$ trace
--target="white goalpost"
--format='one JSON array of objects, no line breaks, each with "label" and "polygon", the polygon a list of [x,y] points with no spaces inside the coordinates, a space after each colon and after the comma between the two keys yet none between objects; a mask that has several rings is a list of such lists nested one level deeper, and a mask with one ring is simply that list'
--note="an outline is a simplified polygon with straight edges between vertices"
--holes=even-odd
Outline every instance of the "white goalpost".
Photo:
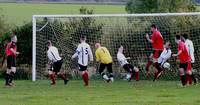
[{"label": "white goalpost", "polygon": [[[152,51],[151,45],[147,42],[144,36],[147,33],[151,34],[150,29],[151,24],[156,24],[161,32],[163,36],[165,41],[169,41],[172,43],[172,47],[173,51],[176,51],[176,45],[174,42],[174,35],[184,33],[188,33],[194,44],[194,46],[197,51],[200,50],[199,41],[200,43],[200,12],[194,12],[190,13],[163,13],[141,14],[104,14],[82,15],[32,15],[32,26],[33,33],[32,40],[33,38],[32,47],[32,81],[36,81],[38,79],[45,79],[45,75],[47,62],[47,58],[46,54],[47,46],[45,45],[48,40],[51,40],[56,47],[58,47],[59,51],[63,56],[64,62],[62,68],[71,73],[72,70],[76,69],[76,65],[74,61],[71,61],[71,55],[75,50],[76,46],[79,42],[79,35],[86,35],[88,42],[92,48],[94,54],[95,49],[94,46],[94,42],[99,42],[110,50],[114,61],[113,67],[116,74],[122,72],[122,71],[117,62],[116,57],[116,53],[119,46],[122,45],[125,47],[125,55],[129,56],[133,59],[129,62],[140,67],[142,77],[145,72],[144,68],[149,55]],[[169,61],[172,67],[172,71],[167,71],[167,78],[173,79],[175,77],[170,75],[177,73],[176,72],[177,65],[175,60],[173,58]],[[196,67],[200,61],[199,54],[195,52],[196,62]]]}]

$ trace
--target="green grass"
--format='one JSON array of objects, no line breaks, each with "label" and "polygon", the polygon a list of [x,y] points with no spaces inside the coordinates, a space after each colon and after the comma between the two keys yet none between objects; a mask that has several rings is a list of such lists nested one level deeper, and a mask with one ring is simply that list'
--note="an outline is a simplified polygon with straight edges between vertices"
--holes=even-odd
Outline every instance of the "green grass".
[{"label": "green grass", "polygon": [[182,87],[178,86],[179,81],[159,81],[154,83],[151,81],[128,82],[124,81],[116,81],[111,84],[105,83],[102,81],[91,81],[90,87],[85,87],[82,85],[82,81],[70,81],[68,85],[64,86],[60,80],[56,86],[50,86],[48,81],[39,81],[35,82],[27,81],[16,81],[16,86],[11,88],[5,88],[3,85],[3,81],[1,79],[0,84],[2,84],[0,88],[0,104],[3,105],[199,105],[200,101],[200,96],[199,91],[200,85],[191,86],[187,87]]},{"label": "green grass", "polygon": [[126,13],[125,10],[125,6],[123,5],[87,5],[69,4],[34,4],[18,3],[20,4],[14,3],[0,3],[1,12],[0,13],[4,15],[7,22],[7,23],[12,24],[19,25],[17,26],[23,25],[24,22],[28,22],[31,21],[32,17],[32,15],[37,14],[79,14],[79,10],[81,7],[82,6],[86,7],[89,9],[93,9],[96,14],[106,14],[113,13],[111,14],[118,13]]}]

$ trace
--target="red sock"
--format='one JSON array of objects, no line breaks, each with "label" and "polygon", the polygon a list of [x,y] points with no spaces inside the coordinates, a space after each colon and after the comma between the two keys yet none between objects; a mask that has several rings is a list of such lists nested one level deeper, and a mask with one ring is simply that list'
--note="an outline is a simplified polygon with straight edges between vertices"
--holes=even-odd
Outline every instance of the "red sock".
[{"label": "red sock", "polygon": [[64,73],[61,73],[60,75],[61,79],[66,80],[66,77]]},{"label": "red sock", "polygon": [[191,79],[190,75],[186,75],[186,84],[192,85],[192,77]]},{"label": "red sock", "polygon": [[49,75],[50,77],[51,82],[52,80],[52,84],[56,84],[55,79],[55,74],[51,74]]},{"label": "red sock", "polygon": [[86,72],[82,74],[82,77],[86,87],[87,85],[88,87],[88,73]]},{"label": "red sock", "polygon": [[139,71],[134,73],[136,74],[135,75],[136,81],[139,81]]},{"label": "red sock", "polygon": [[146,69],[147,73],[149,71],[149,67],[154,63],[152,61],[148,61],[146,65]]}]

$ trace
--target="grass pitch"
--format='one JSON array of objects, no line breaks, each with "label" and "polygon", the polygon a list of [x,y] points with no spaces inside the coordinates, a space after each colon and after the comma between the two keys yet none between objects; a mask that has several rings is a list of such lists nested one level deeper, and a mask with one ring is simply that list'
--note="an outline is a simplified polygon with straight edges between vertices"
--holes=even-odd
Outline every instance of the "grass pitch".
[{"label": "grass pitch", "polygon": [[185,87],[181,87],[177,84],[181,83],[178,81],[159,81],[155,82],[149,81],[130,82],[122,81],[116,81],[113,83],[106,83],[102,81],[91,81],[90,86],[88,87],[84,87],[81,80],[76,80],[70,81],[68,85],[66,86],[63,85],[62,81],[58,81],[57,86],[50,86],[48,80],[34,82],[28,81],[15,81],[16,86],[11,88],[5,88],[3,85],[4,83],[2,79],[0,82],[1,85],[0,90],[0,105],[200,105],[200,95],[199,93],[200,85],[191,86]]}]

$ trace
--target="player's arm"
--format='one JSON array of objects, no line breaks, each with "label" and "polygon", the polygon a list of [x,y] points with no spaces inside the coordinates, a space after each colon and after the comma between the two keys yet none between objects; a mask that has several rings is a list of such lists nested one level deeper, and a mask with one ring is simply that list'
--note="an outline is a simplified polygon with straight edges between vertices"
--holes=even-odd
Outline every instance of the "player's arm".
[{"label": "player's arm", "polygon": [[96,62],[99,62],[100,60],[99,54],[99,50],[98,49],[95,53],[96,58]]},{"label": "player's arm", "polygon": [[179,56],[182,52],[182,50],[179,50],[177,54],[172,54],[173,57]]},{"label": "player's arm", "polygon": [[12,53],[16,55],[20,53],[18,52],[17,52],[13,49],[14,47],[15,46],[11,43],[12,44],[8,45],[9,48]]},{"label": "player's arm", "polygon": [[146,38],[150,43],[154,43],[153,42],[152,38],[151,40],[148,34],[146,34]]},{"label": "player's arm", "polygon": [[49,50],[47,53],[47,56],[50,62],[49,63],[53,61],[53,58],[51,53],[50,52]]},{"label": "player's arm", "polygon": [[89,45],[88,52],[90,60],[91,61],[93,61],[93,56],[92,51]]},{"label": "player's arm", "polygon": [[80,46],[77,47],[79,48],[77,48],[75,53],[73,54],[72,59],[76,58],[79,54],[81,50]]}]

